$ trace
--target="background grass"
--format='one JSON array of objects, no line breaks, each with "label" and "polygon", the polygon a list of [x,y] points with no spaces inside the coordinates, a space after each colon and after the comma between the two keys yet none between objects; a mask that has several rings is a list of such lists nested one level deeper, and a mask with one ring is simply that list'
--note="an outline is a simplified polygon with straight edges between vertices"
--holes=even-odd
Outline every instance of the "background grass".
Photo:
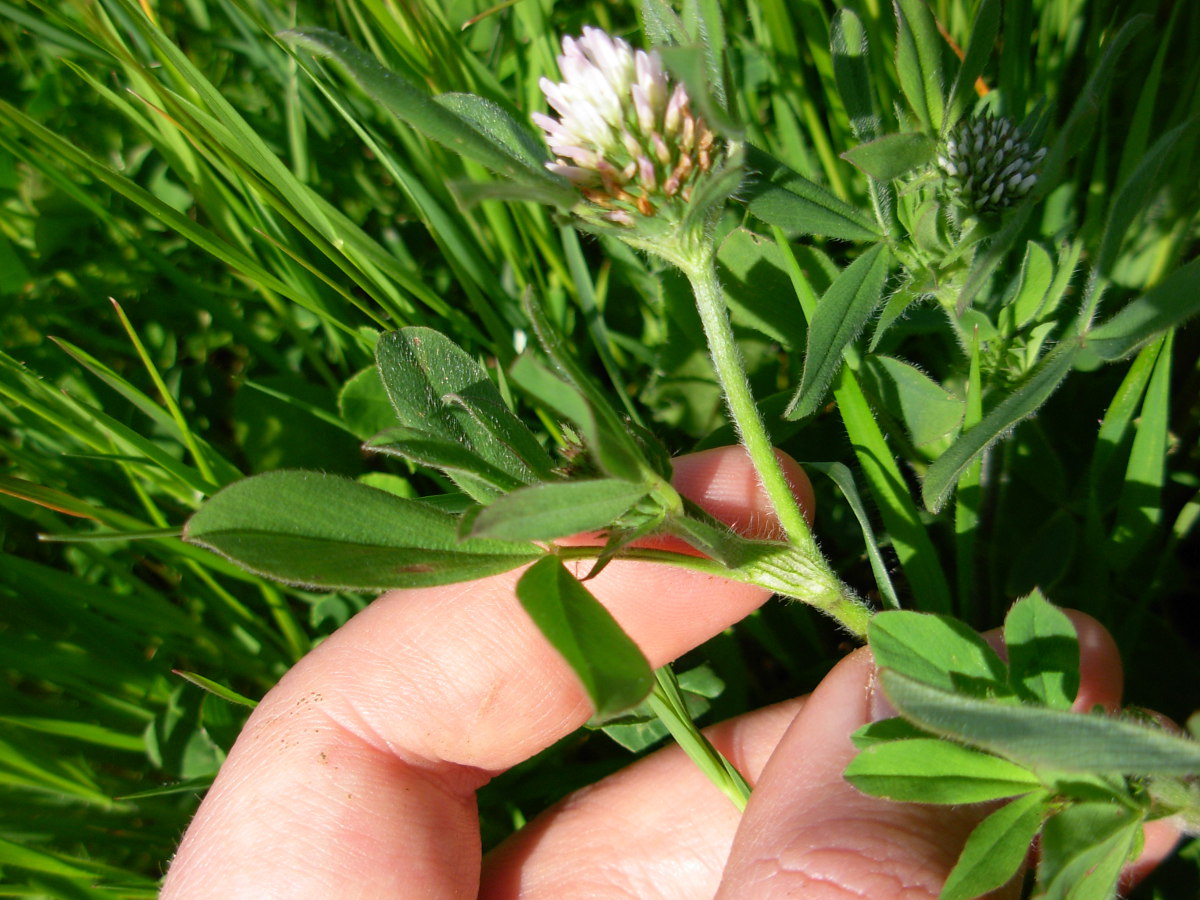
[{"label": "background grass", "polygon": [[[543,107],[536,80],[554,72],[558,37],[594,23],[641,43],[635,7],[602,3],[387,3],[375,0],[288,4],[258,0],[0,2],[0,672],[0,896],[152,896],[171,850],[248,711],[172,673],[194,672],[252,699],[370,598],[308,593],[264,582],[173,536],[204,497],[239,475],[293,466],[343,473],[412,497],[446,490],[436,474],[358,452],[380,414],[352,379],[371,363],[376,332],[415,323],[441,329],[477,356],[504,367],[528,338],[519,296],[536,290],[613,398],[678,452],[731,439],[684,281],[612,241],[581,238],[530,202],[463,203],[464,184],[491,180],[485,171],[413,133],[318,62],[288,53],[273,35],[296,24],[340,31],[429,92],[474,91],[522,115]],[[802,426],[778,420],[802,368],[805,290],[819,294],[858,247],[775,232],[734,205],[724,228],[752,227],[764,241],[723,253],[723,276],[755,387],[779,443],[801,460],[846,462],[857,473],[906,605],[956,611],[981,628],[997,624],[1009,602],[1039,584],[1054,601],[1095,613],[1114,631],[1126,659],[1129,700],[1186,719],[1200,683],[1197,550],[1200,332],[1185,328],[1125,363],[1076,371],[1038,416],[1019,425],[938,517],[919,512],[918,478],[943,445],[917,442],[879,356],[909,360],[958,397],[978,377],[985,407],[1023,381],[1029,334],[996,337],[974,354],[935,304],[914,307],[870,353],[857,354],[837,389],[844,414],[858,391],[873,413],[854,422],[830,407]],[[1111,312],[1196,255],[1200,5],[1146,0],[1040,0],[1005,4],[1002,41],[983,75],[999,107],[1016,119],[1044,110],[1049,140],[1069,121],[1076,130],[1057,186],[1024,230],[1053,256],[1075,240],[1081,265],[1067,283],[1059,323],[1075,310],[1114,216],[1121,228],[1103,306]],[[828,39],[832,3],[762,0],[724,6],[731,85],[752,141],[858,207],[870,208],[867,180],[838,155],[856,143],[836,90]],[[839,655],[838,636],[801,606],[773,604],[688,657],[711,665],[726,685],[711,714],[722,717],[810,689]],[[492,842],[561,794],[629,760],[608,738],[584,731],[496,780],[480,798],[486,838]],[[845,578],[865,592],[873,585],[856,522],[830,482],[818,478],[821,542]],[[895,130],[894,19],[883,0],[848,2],[867,26],[874,105]],[[1107,84],[1069,119],[1117,28],[1139,14],[1148,15]],[[1181,137],[1131,211],[1118,202],[1161,136],[1182,125]],[[986,322],[998,323],[1023,240],[976,304]],[[952,39],[966,45],[976,3],[939,0],[930,5]],[[1195,890],[1195,869],[1179,862],[1143,893]],[[553,444],[561,439],[554,417],[525,405],[520,412]]]}]

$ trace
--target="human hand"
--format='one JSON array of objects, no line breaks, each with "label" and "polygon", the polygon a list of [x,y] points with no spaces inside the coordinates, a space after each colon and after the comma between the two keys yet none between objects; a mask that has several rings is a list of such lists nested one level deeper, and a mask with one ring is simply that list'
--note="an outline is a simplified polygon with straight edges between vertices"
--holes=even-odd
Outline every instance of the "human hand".
[{"label": "human hand", "polygon": [[[591,712],[576,678],[529,621],[512,593],[519,572],[466,584],[385,594],[297,664],[256,708],[185,837],[164,886],[163,898],[584,897],[935,897],[971,828],[987,813],[980,807],[947,808],[891,803],[860,795],[840,775],[854,752],[847,736],[872,718],[888,714],[875,689],[870,654],[859,649],[837,665],[812,695],[751,713],[707,731],[712,741],[757,787],[742,817],[677,748],[663,750],[558,804],[481,861],[474,791],[494,775],[536,753],[584,723]],[[615,561],[588,585],[658,667],[744,617],[769,597],[759,588],[649,563]],[[727,448],[676,460],[676,484],[680,491],[746,534],[768,534],[775,525],[743,451]],[[1120,703],[1121,667],[1111,637],[1090,617],[1072,614],[1082,646],[1080,709]],[[1162,825],[1148,830],[1143,869],[1169,851],[1175,833]],[[811,488],[794,463],[789,472],[801,502],[811,509]]]}]

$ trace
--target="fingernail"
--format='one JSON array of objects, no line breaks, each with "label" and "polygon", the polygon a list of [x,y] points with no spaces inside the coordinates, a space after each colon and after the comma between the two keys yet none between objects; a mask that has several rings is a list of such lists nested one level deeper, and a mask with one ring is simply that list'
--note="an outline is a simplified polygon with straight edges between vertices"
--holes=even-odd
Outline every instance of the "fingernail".
[{"label": "fingernail", "polygon": [[885,696],[879,676],[879,667],[873,667],[868,682],[868,703],[867,707],[868,721],[875,722],[890,718],[896,717],[898,713]]}]

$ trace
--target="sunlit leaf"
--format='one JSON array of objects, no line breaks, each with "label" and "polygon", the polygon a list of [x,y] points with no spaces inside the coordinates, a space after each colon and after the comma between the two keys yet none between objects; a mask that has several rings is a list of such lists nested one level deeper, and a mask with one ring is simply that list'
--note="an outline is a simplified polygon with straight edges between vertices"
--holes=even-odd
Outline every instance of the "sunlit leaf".
[{"label": "sunlit leaf", "polygon": [[942,804],[974,803],[1005,798],[1027,793],[1041,787],[1037,777],[1026,768],[954,743],[934,738],[915,738],[871,745],[858,754],[846,768],[844,775],[856,788],[870,795],[911,802]]},{"label": "sunlit leaf", "polygon": [[534,622],[579,678],[591,701],[597,717],[607,717],[634,706],[646,697],[652,687],[653,675],[648,663],[636,644],[627,636],[604,606],[571,574],[557,557],[549,556],[534,565],[521,577],[516,589],[519,600]]},{"label": "sunlit leaf", "polygon": [[434,585],[464,581],[510,570],[539,557],[543,551],[531,544],[477,539],[459,541],[457,534],[457,518],[419,501],[407,500],[343,478],[311,472],[276,471],[237,482],[215,495],[188,521],[184,539],[220,553],[252,571],[289,583],[314,587],[370,590]]}]

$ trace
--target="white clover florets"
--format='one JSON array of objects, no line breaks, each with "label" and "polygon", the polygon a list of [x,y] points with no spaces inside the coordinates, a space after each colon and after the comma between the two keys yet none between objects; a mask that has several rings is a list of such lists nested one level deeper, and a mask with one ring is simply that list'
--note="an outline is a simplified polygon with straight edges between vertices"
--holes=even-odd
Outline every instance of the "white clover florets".
[{"label": "white clover florets", "polygon": [[1009,119],[988,114],[963,121],[953,130],[938,154],[937,163],[944,177],[944,184],[951,198],[977,217],[994,214],[1014,204],[1027,195],[1037,181],[1036,168],[1047,152],[1044,147],[1033,151],[1019,128]]},{"label": "white clover florets", "polygon": [[537,112],[532,121],[543,130],[548,146],[557,158],[546,167],[574,183],[588,200],[605,210],[603,218],[616,224],[633,225],[636,215],[655,216],[663,205],[677,199],[687,203],[696,178],[713,168],[717,140],[702,118],[694,113],[684,86],[671,80],[657,51],[633,50],[628,43],[597,28],[585,27],[581,38],[564,37],[558,63],[564,81],[557,83],[542,77],[540,87],[559,118]]}]

